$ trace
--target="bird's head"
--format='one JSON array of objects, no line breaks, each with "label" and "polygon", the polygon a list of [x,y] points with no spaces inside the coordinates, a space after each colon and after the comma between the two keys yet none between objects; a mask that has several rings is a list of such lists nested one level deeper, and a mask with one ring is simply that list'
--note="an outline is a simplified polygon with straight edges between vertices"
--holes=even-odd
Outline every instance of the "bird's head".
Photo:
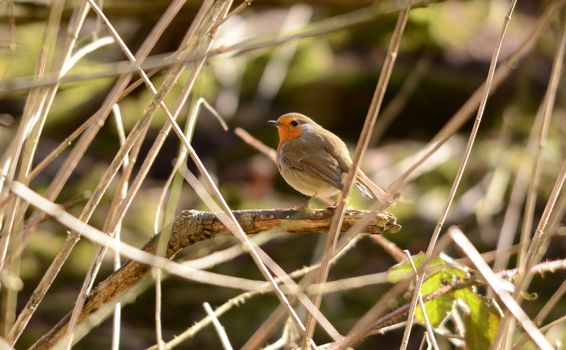
[{"label": "bird's head", "polygon": [[315,122],[306,116],[299,113],[288,113],[281,116],[276,120],[270,120],[267,122],[277,127],[280,141],[280,146],[286,142],[293,139],[297,138],[301,136],[306,132],[315,128],[318,126]]}]

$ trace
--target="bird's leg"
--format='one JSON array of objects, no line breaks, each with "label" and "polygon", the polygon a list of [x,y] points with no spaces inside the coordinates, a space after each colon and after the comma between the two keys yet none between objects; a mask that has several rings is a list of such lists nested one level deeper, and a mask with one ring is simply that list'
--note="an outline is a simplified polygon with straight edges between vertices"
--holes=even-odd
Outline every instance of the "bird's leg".
[{"label": "bird's leg", "polygon": [[310,204],[313,199],[318,198],[321,202],[329,207],[336,207],[336,203],[331,198],[327,197],[322,197],[315,193],[314,195],[310,196],[308,200],[303,204],[299,206],[294,206],[293,209],[300,210],[306,209],[310,207]]},{"label": "bird's leg", "polygon": [[315,197],[313,196],[311,197],[309,197],[309,198],[306,202],[301,205],[297,205],[292,207],[292,209],[297,210],[303,210],[309,208],[310,201]]},{"label": "bird's leg", "polygon": [[336,206],[336,202],[331,199],[330,197],[326,197],[316,194],[312,196],[307,203],[307,207],[312,201],[312,200],[316,198],[317,199],[329,208],[335,208]]},{"label": "bird's leg", "polygon": [[318,195],[316,194],[312,195],[314,196],[309,197],[309,198],[305,204],[303,205],[302,209],[305,209],[310,207],[310,204],[313,199]]},{"label": "bird's leg", "polygon": [[330,208],[335,208],[337,203],[337,202],[332,200],[330,197],[319,197],[320,200],[326,205]]}]

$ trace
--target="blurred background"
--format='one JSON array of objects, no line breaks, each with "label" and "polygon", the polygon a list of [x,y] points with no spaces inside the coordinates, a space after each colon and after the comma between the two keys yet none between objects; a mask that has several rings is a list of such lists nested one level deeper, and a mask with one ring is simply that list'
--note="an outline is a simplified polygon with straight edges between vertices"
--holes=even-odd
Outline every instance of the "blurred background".
[{"label": "blurred background", "polygon": [[[354,151],[378,78],[397,15],[380,16],[339,30],[281,44],[210,56],[194,86],[191,100],[180,116],[180,125],[186,123],[190,105],[202,96],[230,126],[225,132],[210,111],[202,108],[192,144],[217,182],[232,209],[281,208],[304,204],[306,198],[286,184],[272,161],[233,133],[240,127],[272,148],[277,147],[277,131],[265,122],[287,112],[302,112],[344,139]],[[418,155],[483,82],[510,3],[502,0],[447,1],[412,11],[370,147],[361,166],[378,185],[388,187],[413,163]],[[560,32],[556,19],[489,99],[478,138],[447,224],[458,224],[481,252],[495,250],[511,191],[538,110],[546,90]],[[400,203],[389,209],[404,228],[390,240],[415,254],[425,250],[454,178],[473,122],[473,117],[419,171],[402,194]],[[374,2],[369,0],[297,1],[257,1],[223,24],[212,47],[226,47],[250,40],[275,37],[280,33],[299,32],[311,23],[360,10]],[[0,1],[0,79],[6,81],[33,76],[46,25],[49,2]],[[114,77],[74,81],[62,85],[47,119],[36,156],[36,164],[97,110],[114,82]],[[94,252],[94,245],[80,241],[17,346],[27,347],[71,309]],[[180,147],[177,137],[171,133],[125,218],[121,239],[140,247],[153,235],[153,222],[162,187],[169,176]],[[169,278],[163,284],[163,336],[167,341],[206,315],[201,302],[218,306],[238,292]],[[119,135],[114,121],[109,118],[56,201],[77,216],[119,148]],[[134,53],[170,2],[105,0],[103,10]],[[48,219],[35,232],[21,262],[20,274],[24,284],[18,305],[22,306],[66,238],[66,229]],[[566,91],[561,85],[548,131],[535,216],[537,223],[565,155]],[[375,286],[326,296],[322,310],[340,331],[346,333],[360,316],[378,300],[389,286]],[[154,289],[149,289],[123,310],[122,349],[139,349],[154,345]],[[227,313],[220,319],[235,347],[244,343],[279,303],[273,295],[262,296]],[[364,238],[331,271],[330,280],[386,270],[397,262],[368,238]],[[316,235],[282,236],[265,244],[268,254],[288,272],[309,264],[321,238]],[[501,62],[519,48],[550,1],[519,1],[501,50]],[[6,147],[17,129],[27,94],[27,89],[0,90],[0,149]],[[152,55],[175,52],[201,3],[194,0],[185,6],[159,41]],[[116,44],[107,45],[86,56],[69,72],[69,76],[96,73],[126,59]],[[138,121],[153,96],[143,83],[119,102],[126,133]],[[525,303],[526,311],[539,309],[566,276],[559,272],[542,278],[538,275],[531,289],[539,298]],[[231,275],[262,278],[250,258],[245,255],[212,270]],[[179,259],[195,258],[236,243],[234,238],[222,237],[183,250]],[[109,319],[79,343],[78,348],[109,348],[112,326]],[[365,339],[359,349],[397,348],[403,329]],[[35,178],[30,186],[42,194],[70,150],[69,149]],[[79,45],[109,34],[91,12],[79,37]],[[221,348],[215,333],[209,326],[180,348]],[[206,208],[189,186],[185,185],[172,211]],[[166,118],[159,110],[138,156],[143,160]],[[561,235],[551,244],[545,258],[551,259],[566,256],[566,243]],[[113,196],[105,196],[90,224],[101,228]],[[173,104],[189,75],[185,73],[165,100]],[[371,206],[355,190],[349,207],[364,208]],[[114,267],[109,253],[98,278],[105,278]],[[563,299],[551,320],[565,313],[566,303]],[[74,2],[68,2],[63,12],[63,21],[67,21]],[[163,79],[159,72],[151,78],[157,86]],[[410,348],[417,348],[420,336],[414,336]],[[460,258],[459,252],[449,249],[448,254]],[[326,339],[322,331],[318,336],[321,343]]]}]

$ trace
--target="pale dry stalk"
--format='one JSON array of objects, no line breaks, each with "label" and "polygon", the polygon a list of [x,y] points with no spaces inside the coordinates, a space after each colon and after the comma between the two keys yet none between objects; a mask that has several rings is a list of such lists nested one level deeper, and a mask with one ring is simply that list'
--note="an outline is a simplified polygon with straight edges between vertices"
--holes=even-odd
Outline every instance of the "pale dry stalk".
[{"label": "pale dry stalk", "polygon": [[465,171],[480,127],[487,102],[490,92],[501,48],[508,26],[510,19],[515,7],[516,0],[511,3],[507,15],[504,19],[498,41],[494,49],[480,104],[477,112],[475,121],[456,175],[451,187],[445,207],[443,209],[441,216],[438,220],[425,254],[425,261],[420,268],[416,285],[411,304],[411,309],[409,313],[408,320],[401,345],[401,350],[406,350],[414,319],[414,314],[418,300],[418,296],[425,278],[425,268],[427,263],[433,256],[437,242],[459,187]]},{"label": "pale dry stalk", "polygon": [[[75,326],[81,313],[81,310],[87,295],[93,283],[105,253],[105,246],[99,249],[86,277],[76,302],[67,330],[67,348],[71,347],[73,339],[72,333]],[[88,0],[96,13],[108,28],[124,53],[132,62],[136,62],[136,58],[130,51],[117,32],[94,1]],[[139,67],[138,71],[147,85],[155,96],[151,106],[158,105],[165,110],[168,117],[174,121],[175,117],[171,115],[164,103],[163,98],[170,85],[164,84],[160,92],[157,91],[143,70]],[[115,220],[109,229],[105,227],[107,232],[114,232],[123,217],[128,206],[124,205],[125,199],[121,201],[115,201],[114,203],[122,202],[122,206],[114,206],[119,214],[115,216],[109,215],[110,219],[106,223],[110,223],[113,218]],[[216,22],[218,18],[224,16],[231,3],[224,3],[216,8],[218,12],[212,11],[207,14],[211,20],[209,22],[211,26]],[[212,35],[206,36],[209,48],[214,37],[212,32]],[[146,115],[151,116],[154,110],[151,107],[146,110]],[[126,197],[132,198],[132,194],[136,191],[130,191]],[[185,100],[182,95],[180,105],[184,105]],[[192,75],[196,78],[195,70]],[[150,126],[148,121],[145,126]],[[141,142],[137,143],[141,146]]]},{"label": "pale dry stalk", "polygon": [[[411,7],[411,2],[407,1],[404,8],[400,13],[388,47],[387,53],[367,115],[365,121],[356,149],[352,164],[351,169],[345,181],[342,193],[338,195],[337,204],[337,210],[324,247],[324,254],[330,255],[336,248],[346,206],[358,169],[360,163],[369,144],[374,127],[379,114],[387,86],[397,58],[401,40],[408,18]],[[328,259],[321,260],[321,269],[316,271],[314,283],[324,283],[328,276],[329,270]],[[316,325],[316,320],[311,316],[307,316],[307,333],[303,345],[305,348],[309,341],[313,336]],[[314,306],[320,307],[323,295],[317,294],[314,297]]]},{"label": "pale dry stalk", "polygon": [[[93,120],[92,124],[85,126],[86,130],[54,179],[47,192],[50,199],[57,195],[91,142],[102,126],[106,117],[110,112],[118,95],[127,85],[132,76],[126,75],[119,78],[99,111],[88,120]],[[10,333],[13,341],[17,339],[25,327],[64,263],[78,240],[78,235],[72,233],[65,242],[64,245],[50,265],[24,308],[20,314]],[[143,61],[186,0],[180,0],[174,2],[162,17],[140,48],[136,58]],[[112,176],[108,176],[105,181],[100,182],[92,198],[91,205],[87,205],[83,211],[86,217],[89,211],[93,211],[102,195],[112,179]],[[30,218],[31,223],[24,232],[24,241],[27,232],[32,232],[44,216],[40,213]],[[118,151],[122,156],[115,160],[116,166],[108,168],[115,173],[129,150],[126,144]]]}]

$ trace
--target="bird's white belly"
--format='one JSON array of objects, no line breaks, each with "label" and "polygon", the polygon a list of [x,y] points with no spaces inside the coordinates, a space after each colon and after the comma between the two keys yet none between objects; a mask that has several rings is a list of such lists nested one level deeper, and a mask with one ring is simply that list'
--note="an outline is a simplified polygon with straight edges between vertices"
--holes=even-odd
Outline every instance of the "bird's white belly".
[{"label": "bird's white belly", "polygon": [[315,196],[322,197],[329,197],[337,194],[340,190],[321,180],[316,179],[314,176],[308,176],[303,172],[295,168],[278,166],[280,172],[283,178],[295,189],[305,195],[311,197]]}]

